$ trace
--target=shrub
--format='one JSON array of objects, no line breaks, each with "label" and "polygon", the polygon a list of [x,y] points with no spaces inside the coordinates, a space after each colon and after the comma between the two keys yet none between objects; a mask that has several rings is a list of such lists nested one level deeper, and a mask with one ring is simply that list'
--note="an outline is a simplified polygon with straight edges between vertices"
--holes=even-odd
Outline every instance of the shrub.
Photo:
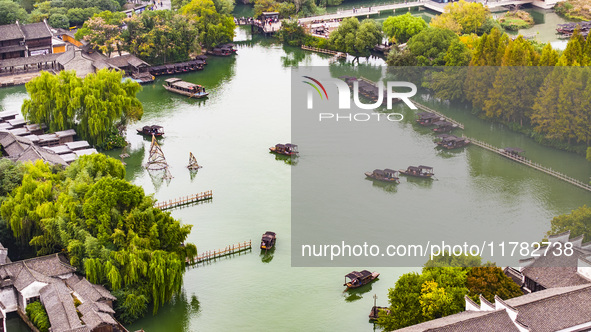
[{"label": "shrub", "polygon": [[39,301],[35,301],[27,305],[26,310],[27,315],[34,325],[42,332],[48,332],[50,325],[48,316],[46,311],[43,305]]}]

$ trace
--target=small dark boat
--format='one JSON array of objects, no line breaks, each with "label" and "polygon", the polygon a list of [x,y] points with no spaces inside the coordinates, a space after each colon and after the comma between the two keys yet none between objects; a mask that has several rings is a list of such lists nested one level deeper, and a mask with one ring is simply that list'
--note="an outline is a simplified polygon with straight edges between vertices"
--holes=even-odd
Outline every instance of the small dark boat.
[{"label": "small dark boat", "polygon": [[435,123],[436,122],[441,120],[441,117],[435,114],[428,112],[417,113],[418,119],[415,121],[421,125],[425,126],[429,126]]},{"label": "small dark boat", "polygon": [[359,271],[354,271],[350,273],[345,276],[345,282],[344,286],[351,288],[356,288],[370,283],[378,278],[380,274],[376,272],[371,272],[367,270]]},{"label": "small dark boat", "polygon": [[373,306],[369,315],[369,319],[370,321],[374,321],[378,319],[381,311],[383,311],[387,314],[391,313],[388,307]]},{"label": "small dark boat", "polygon": [[272,249],[275,245],[276,239],[276,233],[269,231],[262,235],[261,244],[260,248],[264,250],[268,250]]},{"label": "small dark boat", "polygon": [[140,130],[141,129],[136,129],[138,133],[139,134],[152,136],[153,135],[157,137],[163,136],[164,132],[163,127],[158,125],[153,125],[151,126],[145,126]]},{"label": "small dark boat", "polygon": [[523,154],[526,151],[519,148],[517,148],[508,147],[499,150],[502,154],[509,158],[514,159],[526,160]]},{"label": "small dark boat", "polygon": [[286,143],[288,144],[277,144],[273,147],[269,148],[270,152],[282,155],[290,156],[294,156],[298,154],[298,146],[290,143]]},{"label": "small dark boat", "polygon": [[421,165],[417,167],[413,166],[409,166],[406,170],[400,170],[399,172],[404,175],[417,177],[424,178],[432,178],[434,175],[433,171],[433,167],[425,166]]},{"label": "small dark boat", "polygon": [[208,92],[205,91],[205,88],[200,85],[195,84],[183,81],[178,78],[170,78],[165,80],[166,85],[162,85],[166,90],[191,97],[202,98],[208,96]]},{"label": "small dark boat", "polygon": [[236,49],[234,48],[234,44],[228,43],[230,44],[224,44],[207,51],[207,54],[218,56],[230,56],[236,54]]},{"label": "small dark boat", "polygon": [[438,146],[447,149],[451,149],[460,148],[470,144],[470,140],[466,139],[468,138],[458,137],[453,135],[445,134],[442,134],[438,135],[435,141]]},{"label": "small dark boat", "polygon": [[393,170],[389,169],[379,170],[381,169],[376,169],[372,172],[365,172],[366,177],[376,180],[385,182],[398,183],[399,183],[398,171]]},{"label": "small dark boat", "polygon": [[437,121],[433,123],[436,127],[432,130],[435,132],[439,133],[443,133],[448,132],[457,127],[457,125],[447,121],[443,120],[444,121]]}]

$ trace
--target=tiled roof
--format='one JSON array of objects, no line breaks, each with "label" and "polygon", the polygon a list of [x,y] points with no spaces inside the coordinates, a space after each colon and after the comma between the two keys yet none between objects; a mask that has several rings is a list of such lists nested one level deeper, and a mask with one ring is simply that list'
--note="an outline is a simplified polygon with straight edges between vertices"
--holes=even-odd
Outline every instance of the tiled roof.
[{"label": "tiled roof", "polygon": [[535,259],[535,261],[523,269],[522,274],[532,280],[546,288],[559,287],[563,287],[586,284],[590,282],[577,273],[577,266],[579,257],[584,257],[591,254],[589,251],[578,248],[573,248],[575,254],[569,256],[565,255],[554,255],[550,254],[541,256]]},{"label": "tiled roof", "polygon": [[409,326],[395,331],[406,332],[437,331],[437,328],[443,328],[446,326],[455,324],[467,320],[482,317],[491,313],[492,312],[474,311],[465,311],[452,315],[418,324]]},{"label": "tiled roof", "polygon": [[591,322],[591,284],[577,286],[553,288],[540,291],[503,301],[496,299],[517,312],[516,323],[513,322],[505,309],[493,311],[466,311],[397,330],[402,332],[473,332],[485,331],[490,332],[519,331],[516,324],[536,332],[551,332],[565,329]]},{"label": "tiled roof", "polygon": [[59,155],[52,151],[32,145],[31,145],[21,154],[14,158],[15,161],[27,162],[28,161],[34,162],[37,160],[42,160],[49,163],[56,165],[60,165],[67,166],[67,164]]},{"label": "tiled roof", "polygon": [[63,281],[59,280],[54,280],[56,281],[43,288],[40,290],[41,300],[44,305],[51,324],[52,331],[66,331],[83,327],[83,325],[79,317],[72,297],[69,290]]},{"label": "tiled roof", "polygon": [[591,289],[591,285],[586,285],[586,287],[568,289],[562,289],[563,293],[557,292],[551,292],[541,291],[531,294],[543,293],[544,297],[532,302],[512,306],[518,310],[517,320],[528,326],[532,331],[541,332],[549,332],[561,330],[591,321]]},{"label": "tiled roof", "polygon": [[127,54],[119,56],[110,58],[106,61],[110,64],[119,68],[124,67],[130,65],[134,67],[146,66],[150,66],[147,63],[142,60],[131,54]]},{"label": "tiled roof", "polygon": [[17,24],[10,24],[6,25],[0,25],[0,41],[12,40],[15,39],[23,39],[24,37],[23,33],[22,32]]},{"label": "tiled roof", "polygon": [[22,32],[23,32],[27,40],[32,39],[36,39],[53,37],[45,22],[39,22],[37,23],[27,24],[21,25]]},{"label": "tiled roof", "polygon": [[114,326],[118,325],[117,321],[108,313],[102,312],[96,304],[92,302],[86,302],[78,306],[78,309],[82,315],[81,319],[91,330],[101,325],[101,324],[114,325]]},{"label": "tiled roof", "polygon": [[117,299],[112,295],[103,287],[99,285],[95,285],[91,283],[85,278],[74,275],[66,280],[67,284],[70,288],[81,296],[83,301],[89,301],[96,302],[102,300],[111,300],[113,301]]},{"label": "tiled roof", "polygon": [[63,261],[59,254],[54,254],[10,263],[0,266],[0,275],[3,279],[10,278],[14,283],[14,285],[19,291],[25,288],[33,282],[36,281],[47,283],[51,282],[50,277],[55,277],[69,274],[74,272],[76,269]]},{"label": "tiled roof", "polygon": [[519,329],[515,325],[505,310],[499,310],[480,317],[477,317],[441,327],[424,330],[426,331],[449,332],[519,332]]}]

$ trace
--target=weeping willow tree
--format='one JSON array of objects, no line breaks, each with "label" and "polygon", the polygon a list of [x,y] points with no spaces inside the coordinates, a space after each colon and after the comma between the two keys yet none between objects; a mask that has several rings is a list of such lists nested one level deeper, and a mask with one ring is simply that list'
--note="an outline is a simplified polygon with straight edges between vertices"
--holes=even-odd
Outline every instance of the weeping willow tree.
[{"label": "weeping willow tree", "polygon": [[56,131],[75,128],[79,136],[93,144],[99,144],[105,141],[108,135],[117,129],[123,130],[127,124],[139,120],[143,114],[143,108],[141,102],[136,98],[136,94],[141,90],[141,86],[136,82],[129,80],[122,81],[122,74],[118,71],[103,69],[82,79],[77,77],[74,71],[61,71],[57,76],[44,71],[25,85],[29,96],[23,103],[21,110],[26,120],[37,123],[45,123],[51,131]]},{"label": "weeping willow tree", "polygon": [[153,198],[145,195],[143,189],[124,180],[125,170],[121,162],[101,154],[94,154],[80,158],[65,170],[59,170],[40,162],[26,165],[22,185],[14,189],[0,208],[0,214],[6,220],[15,238],[36,248],[39,255],[66,251],[72,264],[92,282],[105,285],[117,295],[119,302],[120,316],[125,323],[143,316],[151,302],[155,314],[161,305],[170,302],[181,290],[186,259],[196,255],[196,247],[192,244],[184,244],[192,225],[183,225],[166,213],[153,207]]}]

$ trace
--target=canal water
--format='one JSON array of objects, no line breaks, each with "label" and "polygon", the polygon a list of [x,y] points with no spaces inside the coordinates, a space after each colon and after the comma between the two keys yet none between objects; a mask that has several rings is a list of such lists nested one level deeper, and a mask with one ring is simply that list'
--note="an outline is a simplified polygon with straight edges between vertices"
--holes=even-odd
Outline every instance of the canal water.
[{"label": "canal water", "polygon": [[[275,144],[290,142],[290,71],[292,66],[327,66],[331,58],[276,44],[269,39],[251,39],[248,27],[238,29],[237,56],[228,58],[210,57],[205,70],[178,76],[184,80],[204,85],[210,93],[208,100],[195,100],[167,92],[162,86],[164,77],[145,87],[138,97],[144,104],[144,119],[128,128],[127,178],[161,201],[213,189],[213,201],[171,211],[172,216],[194,226],[188,240],[196,244],[200,252],[252,240],[254,245],[253,251],[189,269],[185,272],[183,294],[173,303],[162,308],[156,316],[150,315],[127,328],[132,331],[141,328],[148,332],[215,331],[303,331],[374,331],[367,317],[377,294],[377,305],[386,306],[388,290],[403,273],[419,271],[420,267],[386,267],[374,269],[382,274],[378,281],[356,291],[344,292],[343,278],[352,268],[292,268],[290,259],[291,231],[291,170],[307,161],[306,151],[302,151],[298,165],[291,165],[269,153],[267,148]],[[484,213],[498,216],[499,226],[505,220],[527,226],[529,232],[522,237],[528,241],[540,240],[549,228],[552,217],[569,211],[589,202],[591,194],[559,180],[474,146],[455,152],[437,152],[433,147],[432,132],[413,123],[413,113],[402,110],[407,119],[400,123],[385,123],[399,138],[398,151],[403,155],[437,165],[436,172],[446,174],[445,179],[428,186],[418,182],[400,183],[398,191],[376,186],[373,194],[385,195],[392,199],[436,197],[428,202],[430,211],[456,205],[455,215],[478,222]],[[425,99],[425,103],[464,123],[466,134],[498,146],[514,146],[523,148],[531,159],[585,181],[591,176],[591,167],[583,157],[539,145],[522,135],[514,133],[501,126],[477,119],[462,105],[447,104]],[[141,166],[148,158],[150,141],[135,133],[135,129],[150,124],[164,125],[165,135],[159,142],[171,169],[172,180],[162,180],[159,174],[150,174]],[[23,86],[0,90],[0,105],[5,109],[18,109],[26,95]],[[277,249],[270,253],[261,255],[257,243],[265,231],[277,232]],[[191,151],[203,168],[193,175],[186,168]],[[413,216],[418,211],[410,205],[395,212],[401,218]],[[352,232],[358,225],[341,225]],[[112,151],[110,155],[118,157],[121,151]],[[399,159],[398,163],[411,164],[408,160]],[[369,67],[374,61],[360,64]],[[335,62],[334,66],[351,66]],[[498,221],[488,215],[485,220]],[[446,223],[442,219],[431,223]]]}]

